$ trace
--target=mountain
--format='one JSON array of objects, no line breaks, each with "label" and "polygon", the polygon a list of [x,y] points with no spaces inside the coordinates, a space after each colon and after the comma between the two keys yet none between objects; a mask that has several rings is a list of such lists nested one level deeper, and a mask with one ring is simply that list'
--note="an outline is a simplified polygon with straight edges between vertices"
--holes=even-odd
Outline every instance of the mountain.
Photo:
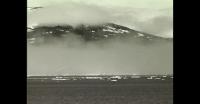
[{"label": "mountain", "polygon": [[33,28],[29,27],[27,29],[27,34],[28,44],[36,44],[47,43],[51,41],[53,39],[60,39],[67,38],[68,35],[74,34],[78,36],[85,41],[89,41],[106,40],[116,38],[133,38],[139,40],[151,42],[151,41],[160,40],[169,41],[173,40],[170,38],[166,38],[160,37],[153,35],[149,34],[134,30],[124,26],[119,25],[112,23],[104,23],[106,24],[92,25],[86,25],[82,24],[74,27],[74,26],[69,25],[45,26],[37,26]]}]

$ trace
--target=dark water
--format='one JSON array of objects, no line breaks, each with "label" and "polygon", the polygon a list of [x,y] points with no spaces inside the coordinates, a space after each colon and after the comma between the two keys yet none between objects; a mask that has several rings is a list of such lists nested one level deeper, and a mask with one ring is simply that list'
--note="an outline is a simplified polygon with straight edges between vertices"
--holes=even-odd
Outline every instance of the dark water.
[{"label": "dark water", "polygon": [[117,82],[113,82],[104,80],[96,80],[92,79],[88,80],[84,79],[85,80],[71,80],[66,81],[44,80],[27,80],[28,84],[27,85],[27,104],[173,104],[173,81],[172,79],[160,80],[151,80],[139,78],[140,79],[130,79],[118,80]]}]

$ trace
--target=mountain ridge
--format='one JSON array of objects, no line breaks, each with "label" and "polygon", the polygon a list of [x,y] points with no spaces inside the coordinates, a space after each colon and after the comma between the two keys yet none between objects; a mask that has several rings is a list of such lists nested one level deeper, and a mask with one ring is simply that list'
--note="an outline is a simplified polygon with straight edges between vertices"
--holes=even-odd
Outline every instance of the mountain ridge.
[{"label": "mountain ridge", "polygon": [[88,25],[82,24],[75,26],[67,25],[69,24],[63,25],[53,25],[55,26],[47,25],[40,25],[33,27],[27,27],[27,38],[30,44],[34,44],[40,42],[36,40],[41,40],[42,38],[44,42],[45,41],[52,38],[59,38],[61,39],[66,37],[70,34],[76,34],[76,35],[81,37],[83,40],[88,41],[104,40],[116,38],[124,38],[131,37],[148,41],[157,40],[163,40],[170,41],[174,38],[166,38],[157,36],[143,32],[138,31],[131,29],[127,27],[112,23],[104,23],[106,24],[92,25]]}]

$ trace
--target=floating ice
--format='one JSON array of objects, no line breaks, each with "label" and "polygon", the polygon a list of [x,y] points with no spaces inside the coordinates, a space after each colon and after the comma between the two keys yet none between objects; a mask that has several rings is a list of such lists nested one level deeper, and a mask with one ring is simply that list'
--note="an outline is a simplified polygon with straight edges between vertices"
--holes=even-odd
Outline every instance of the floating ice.
[{"label": "floating ice", "polygon": [[160,78],[154,78],[157,79],[162,79]]},{"label": "floating ice", "polygon": [[110,80],[113,82],[117,82],[117,80]]},{"label": "floating ice", "polygon": [[119,76],[114,76],[110,78],[121,79],[121,77]]},{"label": "floating ice", "polygon": [[148,77],[147,79],[154,79],[152,77]]},{"label": "floating ice", "polygon": [[142,78],[139,76],[131,76],[131,78]]}]

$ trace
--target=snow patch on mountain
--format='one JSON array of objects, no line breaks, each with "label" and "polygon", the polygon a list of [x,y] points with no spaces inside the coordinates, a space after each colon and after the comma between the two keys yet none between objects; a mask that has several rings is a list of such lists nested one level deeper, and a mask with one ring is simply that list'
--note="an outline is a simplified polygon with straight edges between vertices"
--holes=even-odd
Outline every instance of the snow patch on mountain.
[{"label": "snow patch on mountain", "polygon": [[145,34],[139,33],[137,33],[139,37],[143,37],[144,35]]},{"label": "snow patch on mountain", "polygon": [[119,33],[123,33],[121,34],[125,33],[129,33],[129,31],[128,30],[118,29],[115,28],[110,26],[106,26],[106,29],[103,29],[103,31],[111,32],[119,34]]}]

